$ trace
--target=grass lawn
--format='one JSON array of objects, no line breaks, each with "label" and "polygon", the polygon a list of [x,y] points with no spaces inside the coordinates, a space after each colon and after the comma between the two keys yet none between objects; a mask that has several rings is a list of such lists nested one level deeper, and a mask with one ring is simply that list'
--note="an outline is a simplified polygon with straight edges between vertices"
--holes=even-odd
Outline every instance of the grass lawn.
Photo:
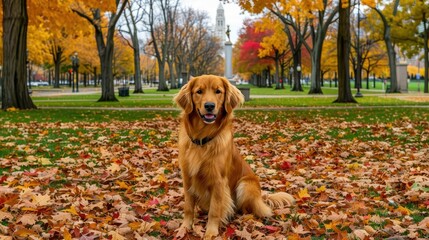
[{"label": "grass lawn", "polygon": [[[331,107],[352,106],[377,106],[420,105],[429,105],[429,95],[425,94],[388,94],[378,91],[372,91],[362,90],[364,98],[356,98],[357,104],[334,104],[333,102],[337,97],[337,90],[333,88],[323,88],[324,95],[308,95],[308,87],[304,86],[304,92],[292,92],[289,88],[278,90],[271,88],[257,88],[250,85],[250,100],[244,104],[244,107],[284,107],[327,106]],[[154,89],[145,89],[145,94],[132,94],[131,92],[129,97],[121,97],[117,96],[119,102],[96,102],[100,97],[100,93],[51,96],[34,96],[33,100],[38,107],[87,107],[96,108],[100,107],[129,108],[162,107],[166,107],[170,108],[174,107],[172,99],[175,94],[179,91],[176,88],[167,92],[159,92]],[[249,87],[246,85],[240,85],[237,87]],[[421,101],[416,101],[416,97],[422,99]],[[356,89],[351,92],[355,95]]]},{"label": "grass lawn", "polygon": [[[243,157],[260,177],[262,189],[266,192],[287,191],[297,199],[296,206],[276,209],[274,218],[261,219],[238,212],[220,231],[221,237],[234,239],[257,238],[325,239],[344,238],[356,239],[415,238],[429,238],[429,186],[428,182],[429,166],[429,108],[413,106],[423,103],[379,96],[364,96],[358,106],[348,104],[343,108],[326,108],[334,105],[330,96],[317,98],[296,96],[285,98],[255,98],[245,104],[245,108],[235,112],[235,140]],[[123,98],[117,103],[97,103],[98,94],[54,97],[33,97],[40,110],[0,112],[0,237],[18,239],[53,238],[172,239],[183,218],[182,182],[177,161],[178,110],[106,109],[106,107],[171,107],[172,91],[165,93],[150,93]],[[208,216],[200,212],[196,217],[194,230],[187,235],[192,239],[201,238]],[[105,109],[67,109],[43,108],[44,106],[79,107],[101,106]],[[302,106],[317,106],[309,108],[262,109],[267,106],[293,107]]]}]

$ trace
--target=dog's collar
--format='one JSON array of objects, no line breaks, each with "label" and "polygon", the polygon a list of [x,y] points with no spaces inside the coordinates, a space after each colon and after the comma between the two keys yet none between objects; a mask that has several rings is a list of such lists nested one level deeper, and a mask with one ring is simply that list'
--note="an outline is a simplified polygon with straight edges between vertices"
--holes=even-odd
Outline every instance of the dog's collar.
[{"label": "dog's collar", "polygon": [[192,139],[191,137],[191,141],[195,144],[201,146],[202,146],[211,141],[214,138],[208,137],[204,137],[206,138],[198,139]]}]

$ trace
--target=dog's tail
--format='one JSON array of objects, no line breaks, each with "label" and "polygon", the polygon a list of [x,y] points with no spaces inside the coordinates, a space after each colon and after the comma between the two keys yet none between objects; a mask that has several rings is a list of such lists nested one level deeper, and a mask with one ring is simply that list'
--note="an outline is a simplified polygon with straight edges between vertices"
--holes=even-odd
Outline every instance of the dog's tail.
[{"label": "dog's tail", "polygon": [[287,206],[287,205],[291,206],[295,204],[295,199],[290,195],[284,192],[269,194],[263,197],[261,195],[261,190],[258,182],[256,178],[246,177],[241,179],[236,190],[237,203],[237,207],[246,213],[253,213],[259,217],[271,217],[273,213],[272,212],[272,208],[275,207],[275,208]]},{"label": "dog's tail", "polygon": [[272,208],[279,208],[287,206],[291,206],[295,205],[296,202],[293,196],[287,193],[283,192],[279,192],[277,193],[269,194],[265,195],[265,199],[267,204]]}]

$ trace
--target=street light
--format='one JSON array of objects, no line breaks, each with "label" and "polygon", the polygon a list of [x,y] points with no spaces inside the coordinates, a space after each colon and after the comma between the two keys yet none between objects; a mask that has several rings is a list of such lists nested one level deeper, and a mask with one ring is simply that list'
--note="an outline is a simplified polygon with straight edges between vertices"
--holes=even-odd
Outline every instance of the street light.
[{"label": "street light", "polygon": [[[72,81],[72,92],[78,92],[79,92],[79,86],[78,88],[79,82],[78,76],[79,62],[78,54],[76,51],[75,53],[71,58],[73,70],[73,76],[74,74]],[[75,90],[75,83],[76,85],[76,91]]]},{"label": "street light", "polygon": [[289,82],[290,86],[292,86],[292,82],[293,72],[294,70],[292,66],[290,69],[290,75]]},{"label": "street light", "polygon": [[29,59],[29,51],[27,48],[26,53],[26,62],[27,66],[28,80],[29,89],[31,89],[31,61]]},{"label": "street light", "polygon": [[302,71],[300,64],[298,64],[296,69],[298,73],[298,80],[301,84],[301,69]]}]

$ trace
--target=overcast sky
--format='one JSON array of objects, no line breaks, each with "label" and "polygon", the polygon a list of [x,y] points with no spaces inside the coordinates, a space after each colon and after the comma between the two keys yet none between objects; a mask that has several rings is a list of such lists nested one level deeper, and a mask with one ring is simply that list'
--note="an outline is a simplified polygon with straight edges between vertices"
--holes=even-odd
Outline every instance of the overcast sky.
[{"label": "overcast sky", "polygon": [[[234,3],[222,3],[225,13],[226,25],[230,25],[231,32],[230,36],[232,43],[235,43],[238,37],[238,31],[242,28],[242,24],[244,19],[251,16],[248,13],[244,14],[241,13],[242,11],[238,5]],[[216,17],[216,11],[219,5],[220,1],[218,0],[181,0],[182,5],[185,7],[191,7],[198,10],[206,11],[209,15],[211,19],[212,24],[214,25]]]}]

